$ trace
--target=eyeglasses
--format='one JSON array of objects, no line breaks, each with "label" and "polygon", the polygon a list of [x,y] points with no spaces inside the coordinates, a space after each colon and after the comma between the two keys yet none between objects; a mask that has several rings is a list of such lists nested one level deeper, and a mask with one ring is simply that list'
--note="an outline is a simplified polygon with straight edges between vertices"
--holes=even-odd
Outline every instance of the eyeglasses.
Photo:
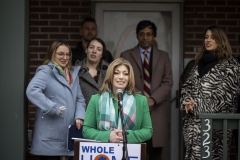
[{"label": "eyeglasses", "polygon": [[68,58],[71,57],[71,54],[69,53],[64,54],[63,52],[56,52],[57,55],[62,58],[65,56]]},{"label": "eyeglasses", "polygon": [[151,33],[145,33],[147,34],[140,32],[142,33],[137,34],[140,36],[138,37],[144,38],[146,36],[148,38],[152,37],[154,35]]}]

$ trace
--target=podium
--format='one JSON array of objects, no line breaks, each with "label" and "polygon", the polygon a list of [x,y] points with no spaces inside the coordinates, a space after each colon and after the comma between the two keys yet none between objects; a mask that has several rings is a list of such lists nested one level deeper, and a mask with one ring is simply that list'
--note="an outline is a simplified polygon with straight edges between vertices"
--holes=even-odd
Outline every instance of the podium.
[{"label": "podium", "polygon": [[[79,154],[80,156],[79,150],[80,144],[81,142],[85,142],[87,141],[75,140],[74,143],[74,160],[79,160]],[[140,148],[141,152],[140,155],[141,153],[141,160],[146,160],[146,143],[141,143],[141,150]],[[89,143],[95,143],[93,142],[86,142]]]}]

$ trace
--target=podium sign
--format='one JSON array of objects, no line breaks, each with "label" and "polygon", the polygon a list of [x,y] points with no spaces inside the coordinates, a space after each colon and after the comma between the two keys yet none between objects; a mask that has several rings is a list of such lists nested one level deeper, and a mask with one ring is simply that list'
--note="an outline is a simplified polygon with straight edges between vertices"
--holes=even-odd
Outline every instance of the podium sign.
[{"label": "podium sign", "polygon": [[[105,143],[87,142],[80,142],[79,149],[79,160],[121,160],[122,158],[122,150],[123,144],[121,143]],[[128,160],[140,160],[141,158],[141,144],[127,144],[128,152]]]}]

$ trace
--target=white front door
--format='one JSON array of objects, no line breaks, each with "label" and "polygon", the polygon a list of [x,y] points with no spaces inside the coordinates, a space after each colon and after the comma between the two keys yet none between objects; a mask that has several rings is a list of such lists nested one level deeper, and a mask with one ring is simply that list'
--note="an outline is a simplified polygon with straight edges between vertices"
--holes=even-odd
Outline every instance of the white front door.
[{"label": "white front door", "polygon": [[142,20],[149,20],[155,23],[157,27],[157,35],[155,45],[160,49],[168,52],[172,63],[172,66],[174,83],[170,97],[169,102],[169,112],[171,116],[170,147],[164,149],[164,160],[175,160],[180,159],[179,152],[180,145],[179,144],[179,124],[180,120],[179,115],[179,110],[176,106],[176,92],[178,88],[180,74],[182,70],[182,50],[182,41],[180,37],[181,33],[180,18],[181,18],[180,3],[136,3],[132,4],[128,3],[95,3],[95,17],[97,22],[98,28],[98,37],[102,38],[106,44],[108,50],[112,53],[114,58],[119,57],[121,52],[126,50],[132,48],[138,44],[136,37],[136,27],[138,23]]}]

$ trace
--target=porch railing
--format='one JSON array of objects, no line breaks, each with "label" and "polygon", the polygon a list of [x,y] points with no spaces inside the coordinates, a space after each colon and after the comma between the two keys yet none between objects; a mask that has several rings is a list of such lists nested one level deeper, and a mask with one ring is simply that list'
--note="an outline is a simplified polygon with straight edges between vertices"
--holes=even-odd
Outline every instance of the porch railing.
[{"label": "porch railing", "polygon": [[[240,129],[240,114],[226,114],[222,113],[218,114],[202,113],[198,115],[200,116],[198,117],[202,119],[201,122],[201,160],[211,160],[212,158],[212,130],[215,129],[223,130],[223,160],[227,160],[227,129]],[[238,138],[238,146],[239,146],[237,151],[240,155],[240,138]],[[238,132],[238,137],[240,137],[240,132]],[[240,156],[238,156],[238,160],[240,160]]]}]

